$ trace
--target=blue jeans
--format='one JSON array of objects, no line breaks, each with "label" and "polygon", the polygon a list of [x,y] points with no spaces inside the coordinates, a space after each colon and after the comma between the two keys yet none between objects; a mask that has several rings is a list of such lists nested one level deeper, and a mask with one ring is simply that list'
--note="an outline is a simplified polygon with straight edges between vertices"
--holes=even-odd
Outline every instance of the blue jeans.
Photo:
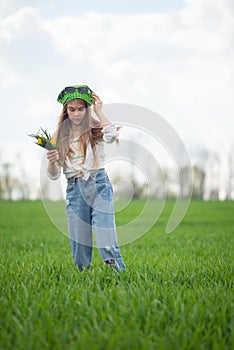
[{"label": "blue jeans", "polygon": [[89,180],[85,180],[83,176],[77,178],[73,177],[68,179],[66,197],[66,210],[72,255],[75,263],[81,272],[85,268],[89,269],[92,259],[93,241],[92,228],[94,232],[96,241],[95,243],[104,262],[114,260],[113,264],[109,264],[118,271],[126,269],[118,245],[117,240],[112,187],[105,169],[100,169],[90,174]]}]

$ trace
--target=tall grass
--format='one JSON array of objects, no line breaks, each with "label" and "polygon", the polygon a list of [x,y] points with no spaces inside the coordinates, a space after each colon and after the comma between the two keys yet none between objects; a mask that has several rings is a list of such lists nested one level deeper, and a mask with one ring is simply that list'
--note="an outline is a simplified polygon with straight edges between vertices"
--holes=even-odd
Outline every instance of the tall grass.
[{"label": "tall grass", "polygon": [[[53,226],[44,209],[42,202],[0,202],[1,275],[0,280],[1,293],[0,316],[0,348],[5,350],[70,349],[117,349],[143,349],[147,350],[164,349],[198,349],[234,349],[233,270],[234,202],[207,202],[193,201],[182,223],[173,233],[168,235],[164,233],[172,203],[167,203],[159,221],[148,233],[134,243],[120,247],[128,270],[119,275],[102,263],[96,248],[94,252],[93,262],[91,270],[79,273],[72,261],[68,239]],[[125,222],[124,212],[117,215],[117,221]],[[135,208],[139,208],[140,202],[136,201]]]}]

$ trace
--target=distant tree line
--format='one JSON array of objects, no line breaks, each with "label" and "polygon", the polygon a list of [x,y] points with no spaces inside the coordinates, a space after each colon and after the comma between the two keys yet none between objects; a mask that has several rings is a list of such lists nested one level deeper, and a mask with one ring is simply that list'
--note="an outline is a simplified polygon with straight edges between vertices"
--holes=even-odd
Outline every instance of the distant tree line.
[{"label": "distant tree line", "polygon": [[20,175],[16,176],[13,170],[13,164],[8,162],[0,163],[0,200],[12,200],[16,199],[19,200],[23,200],[30,199],[33,187],[33,184],[29,180],[23,169],[24,168],[20,168],[21,164],[20,158],[18,164],[20,171]]},{"label": "distant tree line", "polygon": [[[140,198],[148,195],[154,198],[174,198],[177,196],[179,189],[184,199],[188,196],[190,185],[188,182],[188,172],[192,169],[192,198],[196,199],[215,200],[234,200],[234,150],[228,154],[220,156],[216,153],[210,152],[201,148],[197,148],[191,155],[191,165],[181,167],[179,170],[163,167],[160,171],[150,166],[150,162],[146,161],[144,166],[146,170],[149,181],[149,183],[140,183],[137,178],[133,167],[129,175],[129,181],[132,185],[133,189],[133,198]],[[115,187],[121,178],[121,169],[113,178],[113,183]],[[127,193],[127,186],[119,189],[123,196]]]}]

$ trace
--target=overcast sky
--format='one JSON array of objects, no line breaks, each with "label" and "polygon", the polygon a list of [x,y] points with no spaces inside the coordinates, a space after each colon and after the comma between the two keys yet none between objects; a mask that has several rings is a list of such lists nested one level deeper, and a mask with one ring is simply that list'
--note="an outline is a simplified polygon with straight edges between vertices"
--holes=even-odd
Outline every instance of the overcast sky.
[{"label": "overcast sky", "polygon": [[133,104],[148,108],[162,116],[172,125],[188,148],[193,145],[224,152],[228,151],[233,144],[234,119],[233,114],[234,86],[234,2],[230,0],[186,0],[104,1],[56,0],[40,1],[0,0],[0,88],[1,110],[0,154],[3,161],[13,161],[15,154],[30,165],[27,171],[33,173],[38,170],[41,151],[27,135],[37,131],[40,126],[53,131],[62,106],[56,102],[57,95],[63,87],[72,84],[87,84],[100,95],[104,103],[124,103]]}]

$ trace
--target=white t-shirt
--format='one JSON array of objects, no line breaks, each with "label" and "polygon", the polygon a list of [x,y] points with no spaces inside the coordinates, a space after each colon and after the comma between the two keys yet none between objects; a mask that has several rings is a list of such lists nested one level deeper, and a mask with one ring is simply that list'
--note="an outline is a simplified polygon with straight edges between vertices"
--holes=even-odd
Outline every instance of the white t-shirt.
[{"label": "white t-shirt", "polygon": [[[104,168],[105,157],[104,148],[104,142],[108,143],[112,143],[118,138],[119,134],[114,124],[110,124],[102,129],[103,134],[103,138],[95,145],[96,156],[97,160],[95,165],[94,155],[92,148],[90,144],[88,144],[86,152],[86,158],[84,164],[83,161],[84,155],[79,154],[78,149],[78,145],[79,139],[72,140],[69,152],[66,157],[63,168],[63,172],[67,178],[76,176],[83,175],[86,180],[90,177],[90,171],[99,169]],[[50,174],[47,169],[47,174],[50,179],[55,180],[59,178],[61,174],[61,169],[60,167],[58,174],[54,175],[54,176]]]}]

